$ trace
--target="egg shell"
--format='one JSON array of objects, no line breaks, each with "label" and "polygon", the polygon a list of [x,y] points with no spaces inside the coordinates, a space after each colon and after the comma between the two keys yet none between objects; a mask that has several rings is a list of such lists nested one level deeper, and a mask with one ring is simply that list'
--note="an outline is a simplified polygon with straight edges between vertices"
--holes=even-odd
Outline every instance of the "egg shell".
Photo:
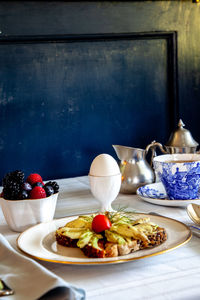
[{"label": "egg shell", "polygon": [[120,174],[120,170],[118,165],[116,161],[111,155],[107,154],[100,154],[94,159],[91,165],[89,175],[94,176],[111,176],[115,175]]}]

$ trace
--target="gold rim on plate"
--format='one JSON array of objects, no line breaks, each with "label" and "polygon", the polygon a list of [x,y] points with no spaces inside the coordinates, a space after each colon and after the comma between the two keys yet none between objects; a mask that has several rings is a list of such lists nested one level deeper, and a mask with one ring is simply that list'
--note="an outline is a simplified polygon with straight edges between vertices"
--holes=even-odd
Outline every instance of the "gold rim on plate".
[{"label": "gold rim on plate", "polygon": [[[102,261],[98,261],[98,259],[94,259],[97,261],[92,261],[92,259],[87,257],[85,258],[91,260],[89,261],[77,261],[59,260],[46,258],[31,254],[26,251],[19,245],[19,241],[22,237],[25,234],[29,231],[38,226],[42,224],[42,223],[33,226],[20,233],[16,241],[18,249],[31,258],[37,259],[42,261],[46,261],[56,263],[75,265],[84,265],[113,264],[123,263],[127,262],[141,259],[158,255],[171,251],[179,247],[184,245],[189,242],[192,236],[192,235],[191,231],[189,227],[183,223],[177,220],[170,218],[162,216],[157,216],[149,214],[139,213],[135,214],[149,216],[155,218],[160,218],[166,220],[170,220],[175,223],[182,225],[187,231],[187,235],[186,235],[184,240],[176,245],[162,250],[157,252],[144,255],[137,257],[129,257],[121,259],[120,260],[120,255],[117,260],[115,257],[115,260],[110,260],[113,258],[106,258]],[[65,220],[69,218],[72,218],[72,216],[69,217],[67,217],[59,219],[55,219],[49,223],[55,222],[61,220]],[[150,249],[146,249],[146,252],[147,251],[154,248],[148,248]],[[165,242],[161,244],[162,246]],[[73,216],[74,217],[79,217],[77,216]]]}]

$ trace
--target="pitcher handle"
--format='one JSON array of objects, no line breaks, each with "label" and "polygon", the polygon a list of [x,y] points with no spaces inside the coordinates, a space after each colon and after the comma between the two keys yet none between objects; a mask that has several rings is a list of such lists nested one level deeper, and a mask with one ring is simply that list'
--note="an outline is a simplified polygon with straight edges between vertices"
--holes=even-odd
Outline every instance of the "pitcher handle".
[{"label": "pitcher handle", "polygon": [[157,146],[161,151],[162,153],[167,154],[167,152],[164,148],[161,143],[157,142],[155,140],[153,141],[148,145],[147,146],[145,150],[146,156],[150,149],[151,149],[152,154],[151,155],[150,165],[152,168],[153,162],[153,158],[157,156],[156,151]]}]

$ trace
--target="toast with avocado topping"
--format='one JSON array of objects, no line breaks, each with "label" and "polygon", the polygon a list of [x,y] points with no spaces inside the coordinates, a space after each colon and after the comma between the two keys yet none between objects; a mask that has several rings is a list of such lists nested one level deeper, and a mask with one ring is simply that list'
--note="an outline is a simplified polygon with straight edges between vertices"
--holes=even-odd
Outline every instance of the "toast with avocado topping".
[{"label": "toast with avocado topping", "polygon": [[[86,216],[80,216],[76,219],[67,223],[66,225],[57,229],[55,234],[57,242],[62,245],[68,247],[79,247],[87,257],[95,258],[114,257],[125,255],[138,250],[153,247],[161,244],[167,239],[167,235],[165,229],[151,222],[148,217],[138,219],[136,214],[130,217],[124,213],[117,212],[115,213],[107,212],[104,214],[98,214]],[[98,224],[99,221],[102,224]]]}]

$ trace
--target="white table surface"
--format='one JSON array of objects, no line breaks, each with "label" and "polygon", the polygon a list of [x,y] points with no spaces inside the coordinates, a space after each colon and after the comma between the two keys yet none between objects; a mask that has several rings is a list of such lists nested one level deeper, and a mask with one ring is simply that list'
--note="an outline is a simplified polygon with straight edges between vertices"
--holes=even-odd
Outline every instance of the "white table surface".
[{"label": "white table surface", "polygon": [[[175,299],[186,300],[200,299],[200,238],[193,236],[189,243],[172,251],[156,256],[121,264],[89,266],[65,265],[47,262],[37,261],[64,279],[69,282],[85,289],[86,293],[86,299],[93,300],[101,300],[152,299]],[[64,217],[70,215],[94,212],[98,210],[99,205],[90,192],[88,176],[57,180],[60,186],[60,192],[55,214],[55,218]],[[131,195],[119,194],[117,198],[113,203],[113,206],[126,206],[140,212],[154,212],[176,219],[185,223],[191,223],[184,208],[167,207],[155,205],[145,202],[135,195]],[[16,250],[16,239],[19,234],[10,230],[7,225],[0,208],[0,231],[8,240]]]}]

